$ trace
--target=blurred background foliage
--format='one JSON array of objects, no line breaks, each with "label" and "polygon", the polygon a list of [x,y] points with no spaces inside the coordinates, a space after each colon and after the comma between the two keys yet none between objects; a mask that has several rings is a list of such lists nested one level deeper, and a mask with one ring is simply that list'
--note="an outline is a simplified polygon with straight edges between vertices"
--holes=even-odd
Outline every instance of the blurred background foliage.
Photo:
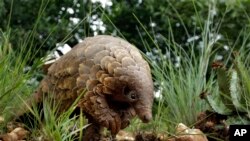
[{"label": "blurred background foliage", "polygon": [[[0,0],[0,30],[4,33],[9,28],[12,33],[10,39],[13,48],[15,48],[19,42],[25,39],[29,39],[31,33],[33,42],[29,45],[36,49],[41,48],[37,56],[38,58],[44,56],[46,52],[62,44],[66,43],[73,46],[85,37],[100,34],[110,34],[120,36],[126,39],[141,49],[145,49],[145,44],[150,47],[153,47],[155,43],[161,48],[164,53],[166,51],[165,37],[171,37],[177,44],[181,45],[184,49],[188,50],[190,44],[197,44],[198,48],[204,23],[208,20],[208,15],[212,16],[211,26],[215,27],[211,33],[212,38],[219,40],[217,46],[236,46],[242,42],[244,37],[241,33],[241,30],[248,31],[250,19],[248,15],[250,11],[250,1],[246,0],[125,0],[123,1],[117,0],[41,0],[37,1],[33,0]],[[153,36],[153,43],[149,38],[148,33]],[[148,41],[147,43],[142,41]]]}]

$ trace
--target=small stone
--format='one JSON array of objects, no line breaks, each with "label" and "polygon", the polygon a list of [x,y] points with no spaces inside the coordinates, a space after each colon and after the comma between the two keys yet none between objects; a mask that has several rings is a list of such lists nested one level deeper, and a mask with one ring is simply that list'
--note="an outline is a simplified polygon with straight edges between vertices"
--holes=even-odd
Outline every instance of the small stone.
[{"label": "small stone", "polygon": [[121,130],[121,132],[120,130],[116,136],[116,139],[119,141],[134,141],[135,139],[133,135],[129,132],[127,132],[123,130]]},{"label": "small stone", "polygon": [[0,138],[2,141],[17,141],[25,139],[27,134],[29,133],[28,131],[20,127],[19,127],[17,128],[16,128],[11,132],[4,135],[1,135]]},{"label": "small stone", "polygon": [[176,136],[173,140],[172,138],[171,141],[208,141],[207,137],[205,135],[201,130],[197,129],[191,129],[187,127],[187,126],[182,123],[178,124],[178,125],[176,129]]}]

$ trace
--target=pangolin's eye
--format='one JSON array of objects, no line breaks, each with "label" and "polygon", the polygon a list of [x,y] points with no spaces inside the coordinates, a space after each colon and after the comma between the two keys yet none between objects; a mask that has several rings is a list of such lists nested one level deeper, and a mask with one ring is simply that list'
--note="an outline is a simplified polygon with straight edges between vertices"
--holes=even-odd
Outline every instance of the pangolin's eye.
[{"label": "pangolin's eye", "polygon": [[127,99],[128,100],[132,102],[137,100],[138,98],[136,92],[132,90],[127,86],[126,85],[123,89],[123,93]]},{"label": "pangolin's eye", "polygon": [[137,98],[136,93],[133,91],[129,92],[130,94],[130,98],[134,100],[138,99]]}]

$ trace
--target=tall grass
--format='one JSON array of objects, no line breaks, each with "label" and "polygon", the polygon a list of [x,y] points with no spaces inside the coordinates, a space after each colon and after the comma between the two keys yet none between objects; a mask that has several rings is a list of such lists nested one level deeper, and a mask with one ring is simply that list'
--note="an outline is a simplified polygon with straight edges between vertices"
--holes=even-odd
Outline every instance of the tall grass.
[{"label": "tall grass", "polygon": [[[81,111],[79,115],[74,115],[73,113],[76,107],[76,105],[79,99],[76,99],[75,103],[73,103],[71,107],[63,112],[62,113],[58,113],[58,109],[61,103],[57,101],[55,103],[54,99],[52,99],[44,98],[41,107],[37,107],[37,105],[34,105],[30,110],[30,111],[35,118],[30,121],[32,126],[34,126],[32,130],[32,134],[30,138],[33,139],[40,137],[44,140],[53,140],[64,141],[81,140],[83,135],[82,132],[88,125]],[[41,108],[43,109],[41,112]]]},{"label": "tall grass", "polygon": [[[0,117],[3,117],[5,123],[0,123],[0,133],[6,133],[6,124],[14,118],[17,109],[24,108],[25,101],[34,91],[37,86],[33,81],[37,76],[41,74],[40,70],[43,63],[41,59],[34,59],[39,50],[42,46],[37,49],[32,47],[35,46],[34,37],[37,31],[38,26],[45,9],[49,1],[45,1],[43,0],[40,7],[37,18],[31,31],[24,37],[18,42],[18,46],[12,46],[10,39],[10,37],[16,36],[14,32],[11,31],[11,27],[8,26],[6,31],[0,30]],[[71,117],[72,112],[73,113],[76,103],[73,104],[71,108],[66,111],[58,116],[57,111],[57,106],[53,105],[51,101],[47,101],[47,98],[42,105],[43,111],[42,113],[39,107],[28,105],[27,104],[27,108],[32,115],[27,115],[27,121],[29,116],[35,117],[36,120],[30,120],[25,122],[30,122],[31,127],[27,127],[32,131],[30,139],[35,139],[39,137],[46,139],[53,140],[70,141],[76,138],[82,139],[82,130],[87,126],[84,117],[81,112],[80,116],[75,116]],[[85,18],[72,30],[74,30],[84,21],[87,19]],[[62,42],[68,40],[69,36],[66,36]],[[52,35],[50,33],[47,38],[43,42],[45,43],[48,38]],[[30,62],[32,62],[32,66],[30,66]],[[43,120],[41,119],[43,116]]]},{"label": "tall grass", "polygon": [[[11,38],[17,36],[12,30],[10,26],[12,8],[14,4],[12,0],[10,10],[9,18],[7,26],[5,31],[0,30],[0,89],[0,115],[5,117],[5,121],[7,121],[14,116],[12,115],[16,112],[13,110],[22,105],[22,99],[26,99],[26,97],[32,94],[33,88],[37,86],[34,83],[35,79],[30,79],[37,74],[36,68],[41,65],[41,61],[38,59],[34,59],[37,52],[33,47],[35,45],[34,40],[34,35],[36,32],[37,25],[42,13],[38,14],[37,20],[34,24],[33,30],[28,33],[21,39],[17,41],[18,46],[13,46],[10,40]],[[39,12],[41,12],[45,5],[41,5],[41,8]],[[30,65],[32,59],[33,66]]]},{"label": "tall grass", "polygon": [[[153,74],[159,86],[158,88],[160,93],[161,93],[161,97],[157,99],[157,106],[156,108],[157,112],[155,118],[156,121],[160,121],[156,127],[161,128],[161,126],[164,122],[169,129],[169,130],[174,129],[177,123],[183,123],[189,126],[193,125],[197,120],[197,116],[200,112],[205,110],[208,107],[204,101],[200,100],[199,95],[210,82],[206,80],[206,76],[203,74],[206,74],[207,68],[209,61],[205,56],[197,56],[193,53],[189,54],[180,48],[178,48],[175,45],[172,49],[168,49],[173,53],[180,58],[179,64],[172,62],[170,58],[160,58],[159,63],[152,63],[153,70]],[[210,55],[210,51],[203,55],[208,55]]]},{"label": "tall grass", "polygon": [[8,118],[8,115],[11,111],[11,107],[13,107],[17,105],[19,105],[20,101],[19,97],[23,97],[29,95],[32,91],[30,86],[26,85],[28,83],[24,83],[31,77],[30,71],[25,72],[25,68],[27,64],[28,58],[32,57],[32,54],[29,52],[25,52],[24,46],[20,42],[20,48],[19,48],[14,51],[12,46],[8,39],[9,39],[10,33],[11,32],[4,32],[6,33],[1,32],[0,37],[0,88],[1,93],[0,94],[0,111],[1,115],[6,115]]}]

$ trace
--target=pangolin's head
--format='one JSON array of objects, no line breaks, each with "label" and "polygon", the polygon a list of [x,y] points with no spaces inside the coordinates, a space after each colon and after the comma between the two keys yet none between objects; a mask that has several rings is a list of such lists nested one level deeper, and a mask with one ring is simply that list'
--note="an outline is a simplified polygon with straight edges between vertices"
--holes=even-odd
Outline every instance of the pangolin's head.
[{"label": "pangolin's head", "polygon": [[134,83],[133,81],[129,82],[133,85],[132,88],[132,92],[134,91],[135,92],[138,99],[137,101],[133,103],[136,113],[141,120],[146,123],[147,122],[149,122],[152,118],[152,114],[153,96],[153,84],[151,74],[149,74],[145,72],[143,74],[143,71],[138,71],[134,77]]},{"label": "pangolin's head", "polygon": [[148,122],[152,119],[152,115],[153,95],[153,83],[151,75],[150,70],[147,64],[145,65],[147,66],[131,66],[127,68],[122,68],[119,70],[125,72],[125,74],[119,77],[119,81],[121,85],[119,89],[121,90],[120,94],[115,96],[116,100],[118,100],[129,103],[133,106],[138,117],[144,122]]}]

